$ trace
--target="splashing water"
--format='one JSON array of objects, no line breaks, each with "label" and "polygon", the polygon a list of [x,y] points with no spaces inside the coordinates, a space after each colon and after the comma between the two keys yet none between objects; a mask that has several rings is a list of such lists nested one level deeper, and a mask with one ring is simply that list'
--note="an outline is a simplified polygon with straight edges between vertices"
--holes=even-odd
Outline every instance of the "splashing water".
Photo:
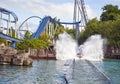
[{"label": "splashing water", "polygon": [[61,34],[60,34],[57,41],[56,42],[56,59],[62,60],[73,59],[76,57],[76,52],[77,44],[75,40],[73,40],[71,36],[65,32]]},{"label": "splashing water", "polygon": [[106,42],[106,39],[102,39],[101,36],[102,35],[92,35],[92,36],[88,38],[86,42],[83,44],[83,48],[82,51],[83,57],[82,58],[84,59],[96,61],[102,61],[104,57],[104,51],[103,53]]}]

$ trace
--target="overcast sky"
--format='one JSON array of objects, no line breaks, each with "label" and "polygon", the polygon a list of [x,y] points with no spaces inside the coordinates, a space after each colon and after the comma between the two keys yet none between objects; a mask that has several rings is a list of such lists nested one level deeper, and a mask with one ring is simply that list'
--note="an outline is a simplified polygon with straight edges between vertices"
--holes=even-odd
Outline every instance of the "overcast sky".
[{"label": "overcast sky", "polygon": [[[36,15],[41,17],[41,18],[47,15],[61,19],[61,21],[72,21],[73,17],[74,0],[0,0],[0,7],[2,7],[12,11],[18,16],[19,20],[19,22],[23,21],[24,20],[30,16]],[[109,4],[118,5],[120,9],[120,0],[84,0],[86,5],[86,8],[89,20],[90,19],[96,17],[100,18],[99,17],[102,11],[101,8],[107,4]]]}]

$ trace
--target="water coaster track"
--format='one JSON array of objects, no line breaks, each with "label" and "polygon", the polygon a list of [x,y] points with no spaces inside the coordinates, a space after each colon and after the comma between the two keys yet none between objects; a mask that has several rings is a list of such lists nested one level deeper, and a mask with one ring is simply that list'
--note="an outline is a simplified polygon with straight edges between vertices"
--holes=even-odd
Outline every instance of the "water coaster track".
[{"label": "water coaster track", "polygon": [[25,19],[19,27],[19,31],[20,29],[26,21],[27,21],[32,18],[37,18],[41,20],[42,18],[38,16],[32,16],[28,17],[26,20]]},{"label": "water coaster track", "polygon": [[[6,33],[8,35],[8,33],[10,31],[9,29],[10,29],[11,26],[11,23],[14,23],[15,24],[15,36],[16,36],[16,23],[17,23],[18,19],[17,15],[13,12],[6,9],[0,7],[0,30],[4,31],[3,30],[6,30],[8,32]],[[7,23],[7,27],[4,27],[6,25],[5,23],[3,24],[3,21]],[[12,16],[12,19],[11,19],[11,16]],[[6,17],[7,16],[7,17]],[[5,25],[4,24],[5,24]],[[4,25],[4,26],[3,26]],[[10,35],[9,36],[10,36]]]},{"label": "water coaster track", "polygon": [[44,31],[49,22],[51,18],[50,16],[47,16],[43,18],[36,31],[32,36],[32,38],[38,38],[40,34]]},{"label": "water coaster track", "polygon": [[[32,18],[39,18],[41,20],[37,29],[33,35],[32,34],[32,38],[38,38],[40,34],[44,31],[45,31],[45,30],[49,24],[49,23],[56,24],[63,24],[76,25],[77,29],[79,29],[79,25],[81,22],[82,21],[76,22],[63,22],[55,21],[57,20],[53,19],[49,16],[45,16],[44,18],[41,18],[37,16],[32,16],[28,18],[19,26],[19,31],[22,31],[21,28],[24,23],[28,20]],[[54,32],[56,30],[55,28]],[[22,35],[21,35],[22,37],[24,36]]]},{"label": "water coaster track", "polygon": [[[20,32],[24,31],[25,32],[29,30],[25,29],[24,30],[20,28],[28,21],[28,20],[33,18],[37,18],[41,20],[42,20],[42,18],[38,16],[31,16],[29,17],[21,23],[21,24],[18,29],[18,35],[23,38],[26,39],[25,36]],[[29,32],[31,32],[30,30]]]},{"label": "water coaster track", "polygon": [[0,7],[0,12],[4,14],[9,15],[11,14],[13,16],[14,20],[10,20],[10,21],[7,19],[0,17],[0,19],[1,19],[8,22],[15,23],[18,21],[18,18],[14,12],[10,11]]},{"label": "water coaster track", "polygon": [[84,60],[91,66],[92,66],[100,73],[106,78],[107,81],[108,79],[109,84],[113,84],[112,81],[106,74],[96,67],[96,65],[94,65],[91,61],[87,60]]},{"label": "water coaster track", "polygon": [[16,42],[21,42],[21,40],[16,38],[14,38],[2,33],[0,33],[0,38],[4,38],[8,40],[10,40]]},{"label": "water coaster track", "polygon": [[[100,71],[91,61],[87,60],[77,60],[75,63],[75,60],[67,60],[65,64],[64,65],[65,69],[64,73],[65,73],[63,77],[63,79],[64,79],[66,84],[70,84],[68,83],[73,84],[74,84],[74,80],[75,81],[77,80],[75,75],[73,74],[76,74],[76,70],[80,72],[77,72],[81,78],[82,77],[83,77],[83,81],[86,81],[91,79],[91,81],[98,81],[98,83],[103,84],[113,84],[111,79],[105,74],[103,73],[105,72]],[[90,77],[92,78],[87,79],[88,78],[84,79],[84,75],[85,77],[87,75],[89,77]],[[83,82],[81,80],[78,82]],[[92,83],[88,81],[87,83]],[[83,74],[80,74],[78,73],[82,73]],[[79,78],[78,75],[77,78]],[[90,75],[87,74],[92,74]],[[94,76],[96,77],[93,77]],[[92,77],[91,76],[92,75]],[[76,82],[75,83],[76,84]]]},{"label": "water coaster track", "polygon": [[66,60],[66,61],[64,65],[65,71],[64,69],[64,74],[63,78],[64,78],[66,84],[70,84],[72,79],[73,79],[73,75],[75,67],[75,59],[70,59],[72,60]]},{"label": "water coaster track", "polygon": [[[9,31],[12,32],[11,30],[9,30],[11,26],[11,23],[13,23],[15,25],[15,28],[14,28],[15,29],[15,37],[16,37],[16,23],[17,23],[18,19],[17,15],[13,12],[0,7],[0,30],[2,30],[2,31],[5,30],[6,34],[3,33],[0,33],[0,38],[4,38],[4,39],[10,40],[12,43],[12,47],[15,48],[15,44],[16,42],[20,42],[20,40],[15,38],[12,38],[12,34],[9,35]],[[3,27],[3,25],[2,22],[4,21],[5,22],[7,23],[7,27]],[[8,18],[5,17],[5,16],[8,16]],[[11,19],[11,16],[12,16],[12,19]],[[4,15],[6,15],[4,16]]]},{"label": "water coaster track", "polygon": [[[41,33],[44,32],[50,22],[52,22],[52,18],[50,16],[46,16],[43,18],[38,17],[40,16],[32,16],[28,18],[19,26],[19,30],[20,32],[23,31],[22,29],[21,31],[21,28],[25,22],[32,18],[36,18],[40,19],[40,22],[38,27],[36,31],[34,32],[36,33],[32,33],[34,34],[30,37],[33,38],[38,38]],[[20,33],[23,38],[24,36]],[[27,31],[28,30],[26,30],[26,31]],[[24,30],[24,31],[25,31],[25,30]]]}]

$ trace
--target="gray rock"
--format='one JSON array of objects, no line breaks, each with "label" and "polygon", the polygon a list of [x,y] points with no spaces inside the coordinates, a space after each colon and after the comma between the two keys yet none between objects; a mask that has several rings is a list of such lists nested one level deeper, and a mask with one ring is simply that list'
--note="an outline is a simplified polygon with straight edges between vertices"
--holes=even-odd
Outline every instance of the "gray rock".
[{"label": "gray rock", "polygon": [[0,64],[10,64],[11,62],[11,60],[13,56],[5,55],[0,55]]},{"label": "gray rock", "polygon": [[31,58],[27,58],[29,59],[23,61],[23,65],[25,66],[32,65],[33,60]]},{"label": "gray rock", "polygon": [[23,64],[25,66],[32,65],[33,60],[29,57],[29,53],[17,53],[17,50],[10,47],[5,46],[1,45],[0,46],[0,64],[10,64],[22,66]]},{"label": "gray rock", "polygon": [[13,60],[12,63],[14,65],[23,65],[27,66],[32,64],[33,61],[30,57],[29,59],[29,54],[27,53],[20,53],[22,54],[18,54],[14,55],[14,56],[12,60]]},{"label": "gray rock", "polygon": [[17,50],[10,47],[4,46],[0,46],[0,54],[3,55],[12,55],[17,54]]}]

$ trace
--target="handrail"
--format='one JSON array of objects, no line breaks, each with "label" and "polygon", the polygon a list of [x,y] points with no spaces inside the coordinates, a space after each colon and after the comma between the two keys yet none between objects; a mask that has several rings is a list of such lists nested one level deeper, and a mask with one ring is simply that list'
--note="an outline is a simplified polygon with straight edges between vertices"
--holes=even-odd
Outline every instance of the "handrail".
[{"label": "handrail", "polygon": [[[69,66],[69,68],[71,68],[66,71],[69,72],[68,70],[70,70],[70,74],[68,75],[72,75],[71,76],[70,80],[71,79],[73,79],[73,75],[75,67],[75,59],[71,60],[67,60],[65,64],[63,65],[65,66]],[[69,78],[66,77],[67,73],[66,74],[65,73],[63,77],[66,83],[67,84],[69,84],[69,80],[68,81]],[[71,62],[72,60],[72,64]],[[71,69],[72,69],[72,70],[71,71]]]},{"label": "handrail", "polygon": [[111,79],[103,72],[99,69],[91,62],[88,60],[84,60],[86,61],[99,71],[109,82],[109,84],[113,84]]}]

